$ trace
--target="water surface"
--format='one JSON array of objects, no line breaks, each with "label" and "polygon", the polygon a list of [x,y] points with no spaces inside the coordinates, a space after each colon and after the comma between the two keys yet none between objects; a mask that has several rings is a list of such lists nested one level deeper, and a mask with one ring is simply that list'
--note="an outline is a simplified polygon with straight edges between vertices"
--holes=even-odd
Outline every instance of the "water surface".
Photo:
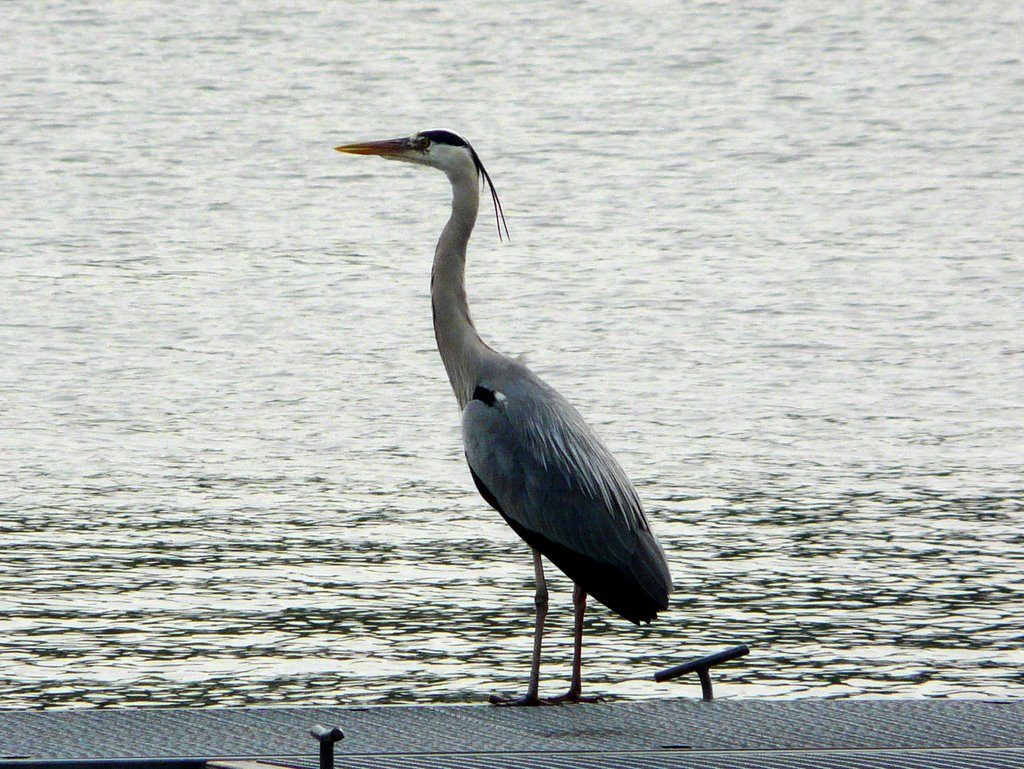
[{"label": "water surface", "polygon": [[[56,2],[7,7],[0,25],[0,182],[0,707],[470,702],[524,685],[532,624],[532,571],[526,549],[474,492],[462,458],[456,407],[432,342],[428,266],[450,194],[441,174],[330,152],[333,144],[447,126],[474,142],[502,194],[513,242],[499,244],[486,208],[470,250],[469,293],[480,332],[496,349],[519,355],[580,407],[633,477],[668,553],[678,589],[663,620],[639,629],[597,608],[588,620],[587,677],[593,689],[624,698],[698,693],[694,683],[655,685],[653,670],[739,641],[754,652],[722,674],[720,696],[1019,696],[1023,684],[1024,259],[1024,74],[1022,13],[1009,3],[866,5],[822,12],[819,4],[697,4],[521,3],[511,10],[474,4],[256,3],[194,9],[147,2],[96,8]],[[569,584],[555,578],[546,690],[562,690],[570,656]]]}]

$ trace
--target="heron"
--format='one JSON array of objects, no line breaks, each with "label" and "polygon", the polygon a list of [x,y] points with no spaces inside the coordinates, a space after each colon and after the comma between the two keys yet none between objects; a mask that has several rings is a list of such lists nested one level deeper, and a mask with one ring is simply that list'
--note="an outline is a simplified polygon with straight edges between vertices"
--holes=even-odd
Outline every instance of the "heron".
[{"label": "heron", "polygon": [[[444,171],[452,187],[452,211],[435,247],[430,284],[434,333],[439,352],[460,409],[464,451],[472,479],[481,496],[532,549],[536,607],[530,674],[526,694],[517,698],[492,696],[491,702],[498,705],[534,705],[600,701],[600,697],[582,695],[582,636],[588,595],[634,624],[648,623],[668,607],[672,581],[664,552],[650,525],[636,490],[610,451],[571,403],[520,360],[501,354],[483,342],[471,318],[465,287],[467,246],[476,222],[484,183],[490,190],[499,237],[509,234],[495,186],[474,148],[462,137],[448,130],[426,130],[407,137],[337,146],[339,152],[402,161]],[[539,697],[542,640],[549,601],[542,556],[573,581],[574,641],[570,688],[563,696]]]}]

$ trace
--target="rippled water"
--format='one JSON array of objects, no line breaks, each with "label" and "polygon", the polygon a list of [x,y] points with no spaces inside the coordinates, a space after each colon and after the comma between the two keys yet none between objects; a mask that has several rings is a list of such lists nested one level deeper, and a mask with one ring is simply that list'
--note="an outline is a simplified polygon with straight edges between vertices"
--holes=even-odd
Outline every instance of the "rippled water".
[{"label": "rippled water", "polygon": [[[523,687],[533,624],[528,551],[476,495],[462,461],[456,408],[432,343],[428,265],[450,194],[441,174],[332,153],[333,144],[447,126],[473,140],[502,193],[513,243],[501,246],[485,216],[470,251],[470,294],[479,328],[496,349],[519,354],[582,408],[634,477],[670,558],[677,589],[664,620],[638,629],[598,608],[589,618],[586,663],[590,688],[629,698],[698,693],[694,683],[655,685],[653,670],[732,643],[749,642],[754,653],[722,672],[721,696],[1018,696],[1024,688],[1024,336],[1024,60],[1024,13],[1012,3],[822,6],[814,3],[578,4],[310,4],[189,7],[146,2],[92,8],[57,2],[6,6],[0,25],[0,183],[0,706],[205,705],[468,701]],[[563,688],[570,651],[569,585],[558,577],[545,671],[550,692]]]}]

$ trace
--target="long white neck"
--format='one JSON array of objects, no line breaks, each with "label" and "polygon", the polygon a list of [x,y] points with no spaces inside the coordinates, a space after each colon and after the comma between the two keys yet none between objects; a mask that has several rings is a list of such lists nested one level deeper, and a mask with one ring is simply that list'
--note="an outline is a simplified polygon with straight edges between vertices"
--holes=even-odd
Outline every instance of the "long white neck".
[{"label": "long white neck", "polygon": [[436,246],[431,278],[431,293],[435,339],[452,387],[461,409],[470,401],[484,354],[489,348],[482,342],[471,320],[465,288],[465,266],[467,245],[476,220],[479,206],[479,180],[474,169],[470,172],[448,174],[453,190],[452,212]]}]

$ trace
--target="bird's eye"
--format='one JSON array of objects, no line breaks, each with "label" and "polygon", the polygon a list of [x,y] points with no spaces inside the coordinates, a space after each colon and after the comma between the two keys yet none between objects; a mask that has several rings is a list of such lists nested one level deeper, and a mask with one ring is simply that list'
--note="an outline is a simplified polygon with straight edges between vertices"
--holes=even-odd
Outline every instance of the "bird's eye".
[{"label": "bird's eye", "polygon": [[426,151],[429,147],[431,143],[428,137],[419,136],[415,139],[413,143],[415,148],[422,151]]}]

